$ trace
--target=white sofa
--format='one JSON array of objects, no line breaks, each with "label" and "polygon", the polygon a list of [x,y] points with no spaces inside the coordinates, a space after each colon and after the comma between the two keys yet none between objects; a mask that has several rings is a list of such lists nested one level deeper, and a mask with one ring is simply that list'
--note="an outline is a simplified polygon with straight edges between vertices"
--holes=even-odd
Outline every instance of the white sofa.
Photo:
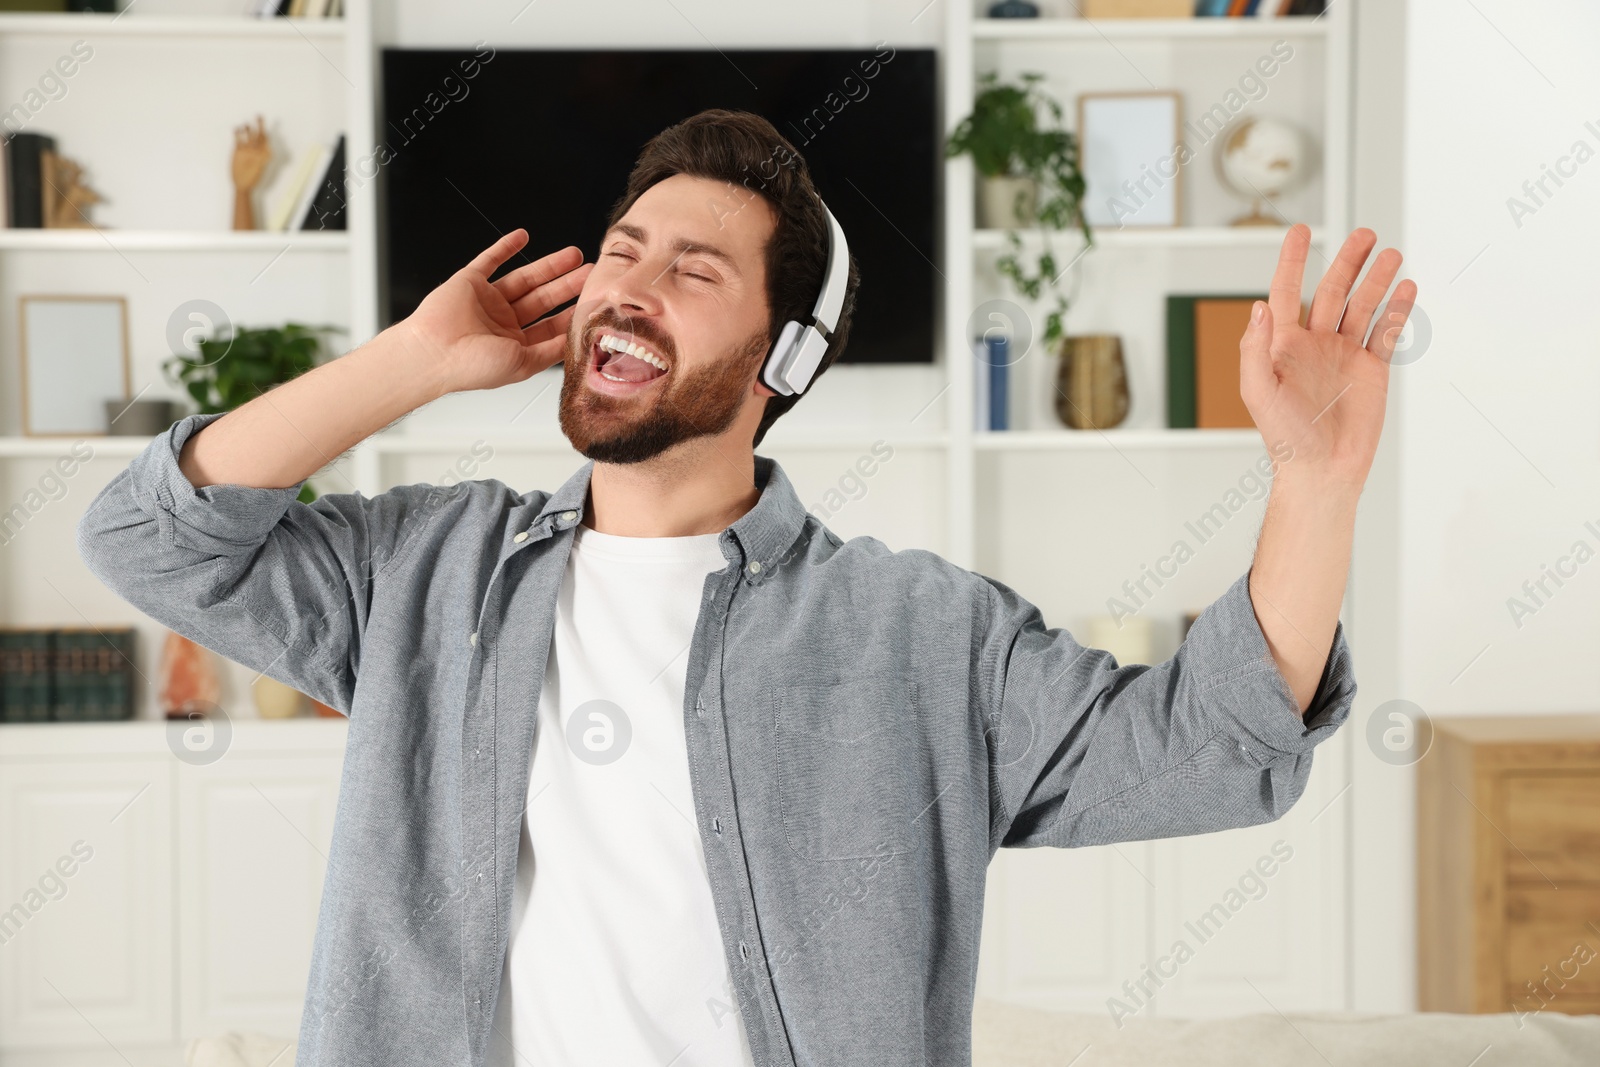
[{"label": "white sofa", "polygon": [[1105,1013],[1050,1012],[979,998],[974,1014],[973,1067],[1241,1067],[1258,1064],[1274,1067],[1600,1067],[1600,1015],[1571,1016],[1548,1011],[1530,1015],[1421,1013],[1405,1015],[1342,1013],[1269,1013],[1218,1019],[1131,1019],[1120,1027]]}]

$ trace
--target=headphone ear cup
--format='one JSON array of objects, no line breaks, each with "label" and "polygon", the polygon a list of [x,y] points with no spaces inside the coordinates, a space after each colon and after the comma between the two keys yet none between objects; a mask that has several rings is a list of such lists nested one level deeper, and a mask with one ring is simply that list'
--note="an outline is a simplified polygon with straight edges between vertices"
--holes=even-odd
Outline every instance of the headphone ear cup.
[{"label": "headphone ear cup", "polygon": [[789,384],[786,378],[801,342],[803,326],[798,321],[790,320],[785,325],[764,362],[761,373],[761,380],[770,388],[782,395],[792,395],[796,392]]}]

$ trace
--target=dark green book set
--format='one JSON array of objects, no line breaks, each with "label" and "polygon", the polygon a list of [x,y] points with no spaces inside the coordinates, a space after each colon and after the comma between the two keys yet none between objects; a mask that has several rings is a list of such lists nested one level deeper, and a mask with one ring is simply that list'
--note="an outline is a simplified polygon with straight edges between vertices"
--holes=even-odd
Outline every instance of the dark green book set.
[{"label": "dark green book set", "polygon": [[19,723],[111,721],[131,718],[134,712],[135,679],[135,630],[131,628],[96,629],[62,628],[42,629],[0,628],[0,722]]}]

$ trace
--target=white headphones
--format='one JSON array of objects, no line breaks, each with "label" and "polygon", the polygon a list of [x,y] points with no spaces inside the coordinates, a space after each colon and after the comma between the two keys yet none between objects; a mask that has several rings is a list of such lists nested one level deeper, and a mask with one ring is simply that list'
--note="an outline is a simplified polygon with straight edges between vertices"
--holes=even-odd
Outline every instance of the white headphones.
[{"label": "white headphones", "polygon": [[828,347],[843,304],[848,282],[849,254],[845,236],[837,220],[823,203],[829,226],[828,261],[823,284],[808,324],[793,320],[787,322],[765,360],[760,375],[762,381],[780,395],[802,394],[810,383]]}]

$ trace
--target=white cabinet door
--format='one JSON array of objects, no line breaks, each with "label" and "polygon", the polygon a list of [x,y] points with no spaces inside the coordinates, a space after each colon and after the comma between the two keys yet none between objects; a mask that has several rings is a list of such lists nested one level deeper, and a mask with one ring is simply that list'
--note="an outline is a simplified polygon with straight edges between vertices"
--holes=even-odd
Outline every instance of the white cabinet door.
[{"label": "white cabinet door", "polygon": [[173,970],[171,809],[171,758],[165,753],[150,756],[0,759],[0,942],[0,1048],[83,1046],[97,1049],[173,1039]]},{"label": "white cabinet door", "polygon": [[[1162,1015],[1203,1016],[1345,1009],[1346,829],[1350,802],[1347,767],[1352,728],[1348,727],[1318,748],[1305,795],[1281,820],[1268,825],[1155,843],[1152,964],[1170,956],[1153,1008]],[[1193,955],[1179,963],[1180,943]]]},{"label": "white cabinet door", "polygon": [[179,771],[179,955],[182,974],[179,1027],[182,1039],[234,1030],[253,1030],[284,1038],[296,1037],[309,973],[310,955],[335,810],[341,757],[324,753],[241,753],[237,750],[207,766],[182,766]]},{"label": "white cabinet door", "polygon": [[1074,849],[1000,849],[989,869],[978,983],[978,994],[1054,1010],[1104,1012],[1108,994],[1135,974],[1146,957],[1150,856],[1146,842]]},{"label": "white cabinet door", "polygon": [[1105,1012],[1116,1022],[1152,1016],[1199,1016],[1299,1010],[1339,1010],[1346,1007],[1345,981],[1348,731],[1319,747],[1306,793],[1284,818],[1273,824],[1199,836],[1083,849],[1000,850],[990,868],[978,987],[979,994],[1057,1010]]}]

